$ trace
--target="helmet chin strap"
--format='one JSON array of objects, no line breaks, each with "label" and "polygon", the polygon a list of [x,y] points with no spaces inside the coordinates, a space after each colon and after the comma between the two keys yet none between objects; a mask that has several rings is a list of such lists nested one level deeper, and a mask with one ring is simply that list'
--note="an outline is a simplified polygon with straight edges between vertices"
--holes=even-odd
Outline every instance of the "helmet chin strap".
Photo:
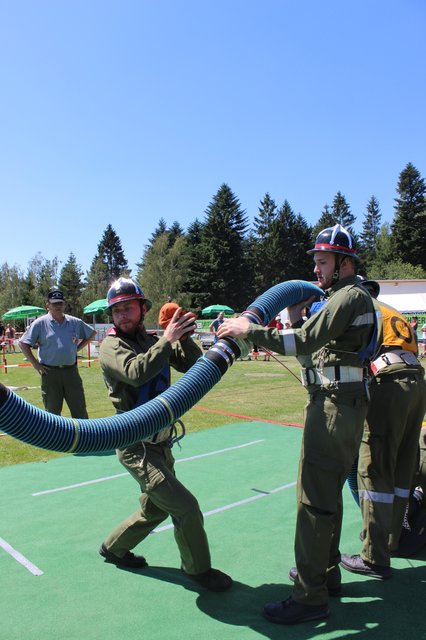
[{"label": "helmet chin strap", "polygon": [[334,272],[332,276],[331,284],[333,285],[337,283],[339,281],[340,275],[340,267],[341,263],[344,258],[345,257],[340,254],[335,254],[335,268]]},{"label": "helmet chin strap", "polygon": [[140,301],[140,319],[138,324],[141,325],[144,323],[145,315],[144,309],[145,303],[144,301]]}]

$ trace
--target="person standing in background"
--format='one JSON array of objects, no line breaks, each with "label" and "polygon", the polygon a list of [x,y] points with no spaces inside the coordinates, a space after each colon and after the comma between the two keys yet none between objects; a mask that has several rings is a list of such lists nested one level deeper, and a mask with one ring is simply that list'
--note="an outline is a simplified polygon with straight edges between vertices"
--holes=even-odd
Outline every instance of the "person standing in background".
[{"label": "person standing in background", "polygon": [[14,354],[16,352],[15,343],[15,330],[13,326],[9,323],[6,325],[5,336],[7,341],[8,349],[9,353],[11,353],[13,348],[13,350]]},{"label": "person standing in background", "polygon": [[216,319],[211,323],[209,327],[209,331],[215,334],[214,337],[214,343],[216,343],[218,339],[217,336],[217,332],[220,326],[224,321],[224,312],[219,312]]},{"label": "person standing in background", "polygon": [[[65,307],[65,301],[62,291],[57,288],[53,288],[49,291],[46,306],[48,313],[36,319],[27,329],[19,341],[19,345],[24,355],[41,376],[41,388],[43,404],[46,410],[60,416],[65,399],[73,418],[88,418],[83,384],[77,368],[77,352],[83,349],[96,335],[96,331],[89,325],[80,319],[64,313]],[[32,350],[38,347],[38,360],[34,355]]]}]

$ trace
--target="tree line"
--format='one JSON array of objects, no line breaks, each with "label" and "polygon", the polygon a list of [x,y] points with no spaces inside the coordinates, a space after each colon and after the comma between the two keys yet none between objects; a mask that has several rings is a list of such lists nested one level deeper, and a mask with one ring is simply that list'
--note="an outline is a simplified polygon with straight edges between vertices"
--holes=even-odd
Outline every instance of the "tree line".
[{"label": "tree line", "polygon": [[340,223],[354,234],[362,261],[361,272],[371,278],[386,279],[426,278],[426,248],[424,238],[424,227],[426,211],[426,186],[424,178],[412,163],[408,163],[399,175],[392,224],[382,224],[379,202],[373,194],[368,200],[359,235],[353,230],[356,218],[343,194],[338,190],[331,205],[325,205],[316,224],[311,227],[300,213],[296,214],[287,199],[279,206],[268,192],[260,202],[252,227],[237,197],[227,184],[222,184],[206,209],[203,221],[196,218],[185,231],[177,221],[170,226],[161,218],[142,255],[135,274],[131,274],[120,239],[110,224],[105,229],[89,269],[85,275],[72,252],[60,270],[60,259],[47,260],[39,253],[31,260],[25,272],[21,268],[4,263],[0,268],[0,316],[9,309],[23,304],[44,306],[49,287],[57,285],[64,291],[67,302],[67,312],[82,318],[84,307],[92,301],[105,298],[110,283],[120,276],[134,277],[154,304],[147,321],[155,325],[158,308],[170,298],[187,308],[197,311],[210,304],[226,304],[240,312],[260,294],[275,284],[292,279],[313,280],[312,259],[306,252],[322,229]]}]

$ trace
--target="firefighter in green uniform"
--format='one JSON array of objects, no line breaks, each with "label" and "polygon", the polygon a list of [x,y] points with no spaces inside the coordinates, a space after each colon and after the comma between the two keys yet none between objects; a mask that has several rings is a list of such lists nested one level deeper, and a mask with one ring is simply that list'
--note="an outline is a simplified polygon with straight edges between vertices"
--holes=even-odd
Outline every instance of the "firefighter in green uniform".
[{"label": "firefighter in green uniform", "polygon": [[[422,422],[426,409],[426,383],[423,369],[417,357],[417,345],[414,333],[408,320],[395,309],[380,301],[376,301],[382,317],[379,339],[380,348],[370,366],[370,399],[363,438],[360,446],[358,466],[358,489],[363,520],[364,540],[360,554],[352,555],[342,554],[341,566],[350,571],[380,579],[391,578],[390,556],[398,554],[400,536],[418,458],[418,444]],[[361,283],[376,299],[381,288],[377,282],[364,279]]]},{"label": "firefighter in green uniform", "polygon": [[[99,552],[106,560],[119,566],[142,568],[147,564],[144,557],[134,554],[131,550],[151,533],[153,529],[171,515],[175,537],[180,553],[182,570],[187,576],[206,589],[213,591],[224,591],[232,586],[232,579],[220,571],[212,568],[208,541],[203,522],[203,516],[196,499],[176,477],[171,447],[176,439],[176,430],[173,424],[148,439],[134,444],[117,452],[119,460],[141,487],[140,509],[115,528],[101,546]],[[194,316],[178,308],[161,337],[148,334],[143,324],[145,315],[151,306],[138,284],[129,279],[120,278],[112,285],[107,294],[108,306],[111,311],[114,326],[100,346],[100,363],[113,405],[119,413],[127,411],[150,400],[163,392],[170,384],[170,365],[181,372],[187,371],[201,355],[201,350],[189,336],[195,329]]]},{"label": "firefighter in green uniform", "polygon": [[282,602],[270,603],[264,607],[264,614],[272,623],[291,624],[325,618],[329,615],[328,596],[340,594],[341,586],[339,545],[342,517],[342,488],[358,452],[367,410],[366,367],[369,356],[369,347],[377,329],[372,297],[360,285],[356,272],[358,258],[351,234],[339,224],[320,232],[311,251],[315,264],[314,271],[320,287],[331,294],[325,305],[302,325],[301,312],[313,299],[288,308],[292,328],[285,330],[258,327],[243,316],[225,321],[219,329],[219,336],[247,337],[255,343],[282,354],[299,356],[302,363],[302,379],[310,397],[306,406],[304,432],[298,478],[295,547],[296,568],[290,570],[290,577],[294,582],[292,596]]}]

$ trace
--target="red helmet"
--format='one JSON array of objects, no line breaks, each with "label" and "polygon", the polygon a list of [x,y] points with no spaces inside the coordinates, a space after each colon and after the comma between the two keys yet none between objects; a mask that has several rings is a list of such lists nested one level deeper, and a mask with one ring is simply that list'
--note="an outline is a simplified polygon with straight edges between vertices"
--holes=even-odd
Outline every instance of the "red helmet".
[{"label": "red helmet", "polygon": [[145,296],[139,285],[129,278],[123,278],[121,277],[113,283],[108,291],[107,296],[108,308],[110,308],[114,305],[120,302],[135,299],[143,301],[146,305],[147,312],[152,306],[151,301],[145,298]]},{"label": "red helmet", "polygon": [[356,252],[355,242],[353,237],[344,227],[337,223],[335,226],[325,229],[319,233],[316,239],[314,248],[307,251],[307,253],[311,255],[319,251],[335,253],[341,254],[352,257],[359,261],[359,257]]}]

